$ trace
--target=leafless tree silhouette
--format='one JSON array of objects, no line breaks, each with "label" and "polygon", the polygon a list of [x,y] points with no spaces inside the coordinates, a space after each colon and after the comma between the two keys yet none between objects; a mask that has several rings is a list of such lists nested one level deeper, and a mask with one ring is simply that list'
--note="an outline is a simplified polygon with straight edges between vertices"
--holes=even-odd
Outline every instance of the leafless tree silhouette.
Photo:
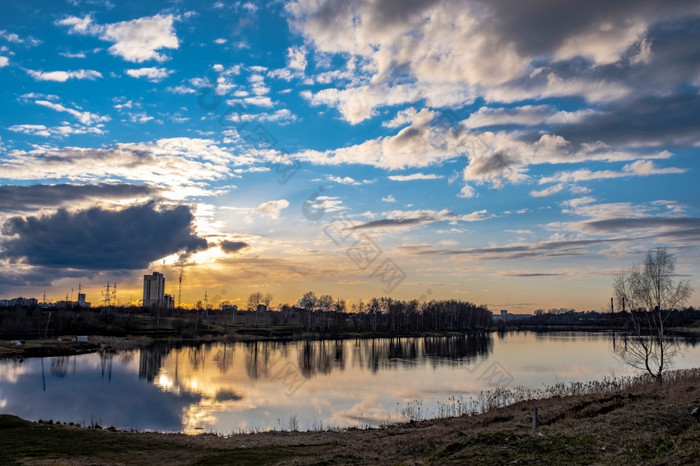
[{"label": "leafless tree silhouette", "polygon": [[628,331],[626,344],[619,347],[616,352],[627,364],[645,371],[656,379],[661,384],[663,380],[663,373],[676,346],[675,342],[668,333],[666,322],[671,312],[689,299],[692,291],[688,281],[675,281],[675,256],[664,248],[649,250],[642,264],[635,265],[623,271],[615,280],[614,289],[618,301],[630,310],[627,321]]}]

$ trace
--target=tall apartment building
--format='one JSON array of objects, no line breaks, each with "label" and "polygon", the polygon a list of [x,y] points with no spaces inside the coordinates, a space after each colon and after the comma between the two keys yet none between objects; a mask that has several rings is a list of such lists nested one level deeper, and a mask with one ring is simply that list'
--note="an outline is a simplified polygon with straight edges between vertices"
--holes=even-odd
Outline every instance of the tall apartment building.
[{"label": "tall apartment building", "polygon": [[162,307],[164,304],[164,299],[165,277],[160,273],[154,271],[152,275],[144,275],[143,292],[143,307]]}]

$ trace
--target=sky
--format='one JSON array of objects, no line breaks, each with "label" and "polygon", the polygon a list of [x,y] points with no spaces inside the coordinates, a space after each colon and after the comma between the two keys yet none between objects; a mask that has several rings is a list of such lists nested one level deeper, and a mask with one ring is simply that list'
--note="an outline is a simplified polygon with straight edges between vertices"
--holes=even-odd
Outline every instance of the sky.
[{"label": "sky", "polygon": [[510,1],[506,0],[307,0],[260,2],[224,1],[9,0],[2,3],[0,37],[0,297],[75,298],[79,286],[94,304],[101,302],[106,285],[117,283],[119,304],[139,303],[144,275],[157,270],[166,276],[166,292],[177,297],[181,271],[183,307],[204,300],[244,305],[252,292],[272,293],[274,305],[293,303],[308,291],[346,299],[349,305],[381,295],[405,299],[459,299],[513,312],[531,312],[539,308],[609,309],[613,278],[625,267],[641,261],[649,248],[665,247],[675,254],[678,279],[689,280],[696,291],[688,304],[700,306],[700,160],[700,2],[636,0],[574,2],[569,0]]}]

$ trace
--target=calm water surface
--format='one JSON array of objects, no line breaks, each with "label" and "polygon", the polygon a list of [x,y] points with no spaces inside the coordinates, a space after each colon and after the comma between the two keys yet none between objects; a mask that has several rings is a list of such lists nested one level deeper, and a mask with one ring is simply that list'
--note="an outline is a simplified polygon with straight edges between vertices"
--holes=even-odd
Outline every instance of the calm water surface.
[{"label": "calm water surface", "polygon": [[[93,354],[70,357],[36,358],[20,361],[0,359],[0,411],[31,420],[45,419],[144,430],[229,433],[233,432],[297,427],[301,430],[331,426],[372,426],[400,419],[402,410],[409,403],[420,400],[421,412],[428,417],[437,415],[437,405],[453,397],[466,397],[497,386],[522,386],[533,388],[561,381],[585,381],[613,375],[630,375],[636,372],[613,357],[611,335],[583,333],[515,333],[502,336],[375,339],[278,343],[274,342],[222,344],[182,348],[164,347],[113,354]],[[674,368],[696,367],[700,362],[700,345],[685,342],[674,362]]]}]

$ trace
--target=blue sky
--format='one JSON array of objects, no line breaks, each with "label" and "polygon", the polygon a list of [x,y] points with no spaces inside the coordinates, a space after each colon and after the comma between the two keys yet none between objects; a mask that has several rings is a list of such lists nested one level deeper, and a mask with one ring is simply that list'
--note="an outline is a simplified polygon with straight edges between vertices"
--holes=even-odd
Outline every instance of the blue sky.
[{"label": "blue sky", "polygon": [[[252,291],[272,292],[276,304],[295,301],[306,291],[342,297],[352,303],[384,294],[406,299],[456,298],[520,312],[553,307],[602,310],[609,302],[614,274],[640,260],[649,248],[666,247],[677,255],[677,271],[699,290],[700,190],[697,184],[700,110],[700,7],[696,2],[620,1],[611,6],[606,2],[421,1],[125,2],[74,0],[49,2],[4,2],[0,30],[0,222],[0,292],[6,296],[42,296],[60,300],[81,285],[96,303],[106,282],[118,283],[120,303],[139,300],[142,275],[156,269],[166,274],[168,292],[175,294],[179,269],[184,269],[183,305],[203,299],[243,303]],[[689,304],[699,305],[697,292]]]}]

